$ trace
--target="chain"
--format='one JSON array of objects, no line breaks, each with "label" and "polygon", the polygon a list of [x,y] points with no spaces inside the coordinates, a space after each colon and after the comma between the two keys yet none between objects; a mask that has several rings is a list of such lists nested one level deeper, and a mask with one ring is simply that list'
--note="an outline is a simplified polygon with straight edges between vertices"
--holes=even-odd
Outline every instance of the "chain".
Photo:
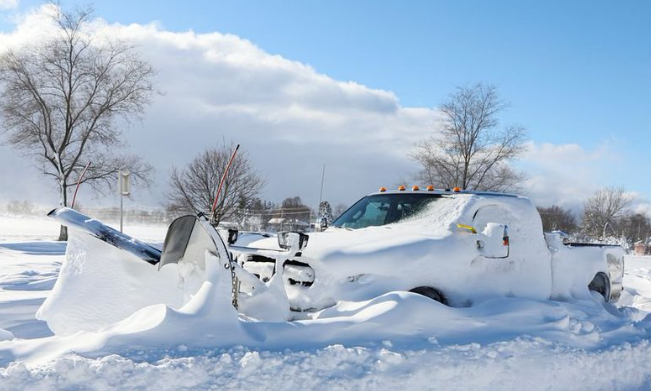
[{"label": "chain", "polygon": [[230,267],[232,282],[232,304],[236,310],[237,308],[238,310],[238,302],[239,280],[236,275],[234,266],[233,265],[233,260],[231,259],[231,255],[229,254]]}]

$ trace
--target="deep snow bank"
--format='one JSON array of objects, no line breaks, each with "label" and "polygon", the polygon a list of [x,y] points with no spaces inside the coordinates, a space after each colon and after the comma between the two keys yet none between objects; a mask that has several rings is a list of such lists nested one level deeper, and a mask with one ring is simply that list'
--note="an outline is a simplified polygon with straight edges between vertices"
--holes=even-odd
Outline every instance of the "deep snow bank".
[{"label": "deep snow bank", "polygon": [[634,308],[639,311],[630,314],[635,320],[639,320],[648,313],[651,313],[651,257],[647,256],[630,256],[626,258],[625,285],[625,289],[618,303],[621,306],[627,311]]},{"label": "deep snow bank", "polygon": [[0,368],[0,386],[4,389],[130,389],[195,389],[290,390],[294,389],[331,390],[445,389],[452,390],[648,390],[651,386],[651,373],[647,364],[651,359],[651,346],[647,340],[631,344],[627,343],[597,351],[585,351],[535,337],[526,337],[485,345],[474,343],[441,347],[434,339],[416,349],[402,349],[387,341],[370,347],[349,347],[334,345],[312,351],[304,350],[260,351],[238,348],[223,350],[189,350],[182,345],[167,351],[154,349],[131,356],[109,355],[95,359],[73,355],[64,357],[52,363],[30,369],[21,363],[15,363],[6,368]]},{"label": "deep snow bank", "polygon": [[[619,308],[603,304],[596,299],[557,301],[504,298],[489,300],[468,308],[448,308],[415,295],[393,292],[370,301],[341,303],[314,321],[288,322],[251,322],[240,318],[236,326],[217,323],[187,308],[183,311],[156,304],[137,311],[137,315],[97,333],[82,333],[66,337],[0,341],[0,389],[152,389],[183,388],[218,389],[246,387],[252,389],[386,389],[409,388],[436,389],[485,389],[508,390],[532,389],[646,390],[651,387],[650,346],[651,319],[647,318],[651,294],[651,258],[627,258],[626,291]],[[40,255],[50,263],[40,265],[32,261],[37,255],[27,255],[1,253],[0,286],[12,286],[11,294],[17,307],[31,291],[19,291],[19,281],[27,288],[51,276],[41,272],[62,258]],[[248,340],[247,347],[232,346],[244,343],[232,337],[239,326]]]},{"label": "deep snow bank", "polygon": [[124,320],[109,326],[95,333],[80,333],[67,337],[54,337],[47,339],[0,342],[0,366],[21,360],[31,366],[43,364],[73,352],[89,357],[98,357],[115,353],[128,356],[134,351],[155,352],[161,349],[186,349],[221,348],[244,345],[252,349],[313,349],[335,344],[370,346],[379,341],[389,340],[401,346],[421,346],[433,343],[445,346],[474,343],[487,344],[528,336],[532,336],[573,348],[598,349],[627,340],[634,341],[648,336],[651,320],[632,323],[628,315],[596,299],[570,302],[507,298],[488,300],[468,308],[450,308],[418,295],[405,292],[392,292],[366,302],[343,302],[325,311],[315,320],[288,322],[264,322],[239,319],[228,298],[230,276],[218,270],[223,278],[212,279],[206,283],[189,303],[177,310],[161,304],[143,308]]}]

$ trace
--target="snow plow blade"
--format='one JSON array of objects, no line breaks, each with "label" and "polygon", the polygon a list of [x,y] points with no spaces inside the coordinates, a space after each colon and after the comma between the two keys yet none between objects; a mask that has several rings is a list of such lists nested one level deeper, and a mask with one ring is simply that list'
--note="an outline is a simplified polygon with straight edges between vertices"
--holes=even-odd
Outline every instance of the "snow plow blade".
[{"label": "snow plow blade", "polygon": [[226,245],[218,232],[203,214],[182,216],[173,221],[167,232],[159,265],[159,270],[169,264],[179,264],[179,269],[184,280],[190,270],[203,276],[208,270],[206,263],[206,253],[215,254],[222,262],[223,268],[228,270],[231,276],[231,302],[234,307],[238,307],[237,294],[237,280],[235,272],[236,265],[233,261]]},{"label": "snow plow blade", "polygon": [[159,269],[168,264],[173,263],[177,263],[181,260],[191,261],[199,264],[200,268],[205,270],[204,260],[204,254],[207,249],[215,254],[219,253],[218,249],[222,249],[224,253],[228,253],[227,248],[216,230],[211,226],[206,218],[202,216],[187,215],[178,218],[174,220],[168,229],[163,247]]},{"label": "snow plow blade", "polygon": [[82,231],[96,238],[120,249],[124,250],[153,265],[159,264],[161,257],[161,251],[152,246],[138,240],[98,221],[69,208],[57,208],[48,213],[48,217],[53,218],[65,226]]}]

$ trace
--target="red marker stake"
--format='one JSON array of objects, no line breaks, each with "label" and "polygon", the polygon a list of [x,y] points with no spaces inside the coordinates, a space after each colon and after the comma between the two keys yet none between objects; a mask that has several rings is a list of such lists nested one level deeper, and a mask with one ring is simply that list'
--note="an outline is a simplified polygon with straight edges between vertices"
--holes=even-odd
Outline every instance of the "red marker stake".
[{"label": "red marker stake", "polygon": [[73,199],[71,205],[71,209],[74,209],[74,206],[76,199],[77,194],[82,180],[87,170],[91,164],[91,162],[87,162],[89,163],[86,165],[79,178],[74,192]]},{"label": "red marker stake", "polygon": [[239,149],[240,145],[238,144],[233,152],[231,157],[221,178],[212,208],[211,215],[211,220],[214,220],[216,216],[216,210],[220,196],[222,188],[226,178],[227,174],[236,155]]}]

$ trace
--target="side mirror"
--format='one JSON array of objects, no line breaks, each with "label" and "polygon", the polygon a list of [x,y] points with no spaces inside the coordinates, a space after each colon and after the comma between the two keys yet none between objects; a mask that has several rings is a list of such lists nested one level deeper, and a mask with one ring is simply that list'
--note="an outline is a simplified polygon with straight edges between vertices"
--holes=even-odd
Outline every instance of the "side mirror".
[{"label": "side mirror", "polygon": [[233,245],[237,241],[239,233],[237,229],[228,229],[228,237],[227,241],[229,245]]},{"label": "side mirror", "polygon": [[478,249],[483,256],[487,258],[494,258],[499,259],[508,257],[510,252],[510,240],[508,232],[508,226],[504,224],[494,223],[488,223],[477,241],[477,245]]}]

